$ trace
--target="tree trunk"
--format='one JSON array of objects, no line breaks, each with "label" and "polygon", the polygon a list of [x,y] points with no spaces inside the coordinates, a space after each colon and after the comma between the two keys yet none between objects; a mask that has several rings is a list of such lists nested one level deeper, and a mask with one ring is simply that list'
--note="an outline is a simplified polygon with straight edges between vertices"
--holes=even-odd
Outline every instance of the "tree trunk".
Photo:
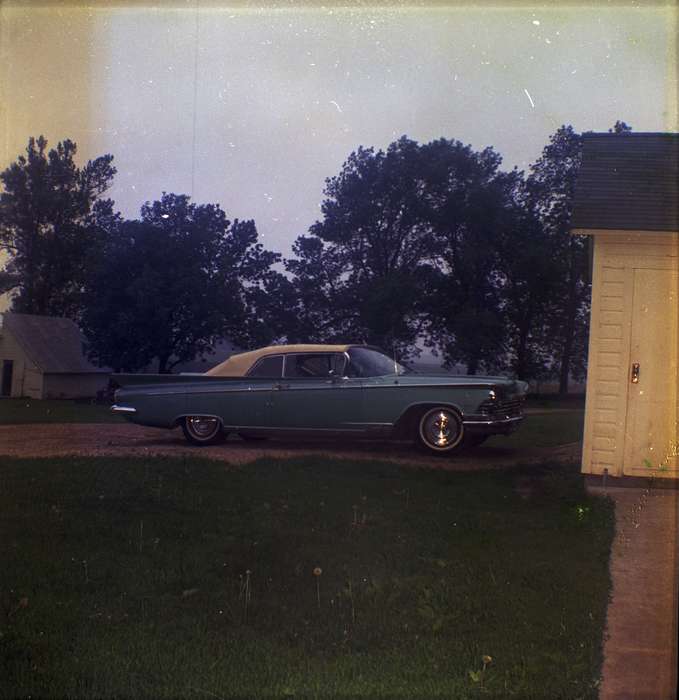
[{"label": "tree trunk", "polygon": [[518,379],[525,380],[527,362],[526,351],[529,332],[528,334],[529,323],[523,323],[519,330],[519,337],[517,347],[517,351],[515,367],[515,371]]},{"label": "tree trunk", "polygon": [[576,267],[577,263],[574,242],[570,241],[570,260],[568,286],[568,301],[566,309],[566,315],[564,331],[562,355],[561,356],[559,378],[559,394],[564,395],[568,394],[568,389],[573,342],[578,303],[577,294],[577,271]]}]

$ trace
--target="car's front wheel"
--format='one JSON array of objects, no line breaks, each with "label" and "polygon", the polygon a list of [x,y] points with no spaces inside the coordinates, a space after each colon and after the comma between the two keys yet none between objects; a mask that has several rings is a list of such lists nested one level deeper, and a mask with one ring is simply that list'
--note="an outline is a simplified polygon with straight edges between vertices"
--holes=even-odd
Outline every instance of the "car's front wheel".
[{"label": "car's front wheel", "polygon": [[208,445],[220,442],[224,437],[221,423],[219,419],[211,416],[186,416],[182,421],[181,425],[185,437],[187,441],[195,445]]},{"label": "car's front wheel", "polygon": [[460,415],[454,410],[448,407],[436,407],[426,411],[421,415],[418,425],[418,435],[421,445],[428,450],[437,454],[447,454],[451,453],[461,446],[464,436],[464,429]]}]

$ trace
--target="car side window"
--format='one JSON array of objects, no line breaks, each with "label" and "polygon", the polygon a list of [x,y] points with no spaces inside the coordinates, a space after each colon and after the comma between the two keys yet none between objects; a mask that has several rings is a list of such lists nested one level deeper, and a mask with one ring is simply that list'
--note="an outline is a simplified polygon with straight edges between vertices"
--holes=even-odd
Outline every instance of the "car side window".
[{"label": "car side window", "polygon": [[248,377],[271,378],[281,378],[283,367],[283,355],[276,355],[262,358],[248,371],[247,375]]},{"label": "car side window", "polygon": [[302,354],[291,354],[286,356],[285,367],[285,378],[327,378],[336,374],[338,362],[336,359],[337,354],[333,353],[316,354],[308,353]]},{"label": "car side window", "polygon": [[332,375],[337,377],[341,377],[346,376],[347,359],[344,353],[337,353],[332,356]]}]

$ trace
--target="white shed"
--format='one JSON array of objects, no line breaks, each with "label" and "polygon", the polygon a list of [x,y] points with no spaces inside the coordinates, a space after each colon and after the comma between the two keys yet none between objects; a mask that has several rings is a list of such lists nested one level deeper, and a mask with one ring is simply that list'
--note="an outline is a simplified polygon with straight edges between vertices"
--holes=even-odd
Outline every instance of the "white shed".
[{"label": "white shed", "polygon": [[27,397],[40,399],[53,398],[91,398],[107,388],[110,369],[97,367],[88,360],[84,352],[84,339],[78,327],[72,320],[64,318],[4,312],[0,317],[0,397]]},{"label": "white shed", "polygon": [[679,368],[678,364],[679,274],[679,133],[633,133],[629,134],[589,134],[584,136],[583,159],[577,188],[572,223],[573,234],[590,236],[593,249],[592,296],[585,424],[582,467],[583,474],[634,477],[679,478],[677,438]]}]

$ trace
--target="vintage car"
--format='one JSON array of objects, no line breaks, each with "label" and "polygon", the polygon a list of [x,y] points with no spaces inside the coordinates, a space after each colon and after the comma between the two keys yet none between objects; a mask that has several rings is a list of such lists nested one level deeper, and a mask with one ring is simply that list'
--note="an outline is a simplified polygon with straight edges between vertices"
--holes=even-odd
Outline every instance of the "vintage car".
[{"label": "vintage car", "polygon": [[213,444],[231,433],[254,439],[279,434],[389,437],[414,440],[434,454],[450,454],[462,446],[478,445],[490,435],[511,433],[523,419],[522,407],[528,386],[525,382],[496,377],[429,375],[415,373],[375,347],[363,345],[280,345],[234,355],[204,374],[190,375],[112,375],[113,380],[119,385],[112,410],[141,425],[170,428],[181,426],[187,440],[194,445]]}]

